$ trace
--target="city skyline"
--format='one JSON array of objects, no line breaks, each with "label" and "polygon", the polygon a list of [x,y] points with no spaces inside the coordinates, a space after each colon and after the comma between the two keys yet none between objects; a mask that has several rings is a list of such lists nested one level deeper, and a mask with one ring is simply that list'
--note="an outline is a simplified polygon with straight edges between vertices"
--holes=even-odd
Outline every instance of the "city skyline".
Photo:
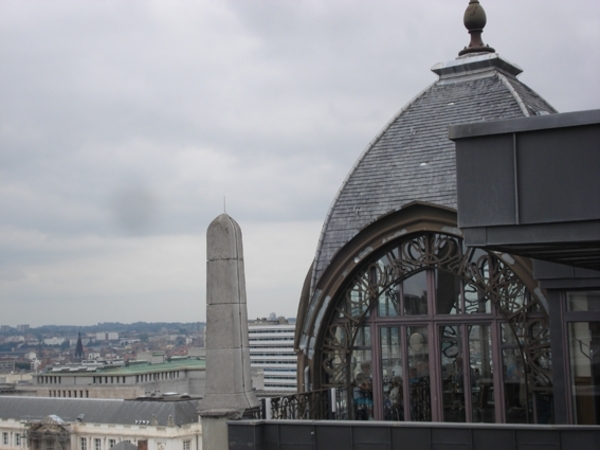
[{"label": "city skyline", "polygon": [[[0,190],[0,324],[41,326],[46,324],[87,325],[103,322],[205,322],[205,232],[211,220],[226,209],[243,229],[249,317],[267,317],[271,312],[295,318],[301,287],[313,257],[322,224],[331,201],[355,160],[373,137],[402,106],[437,78],[429,69],[437,62],[453,60],[470,39],[461,22],[467,0],[424,2],[200,2],[195,4],[152,2],[1,2],[0,7],[1,70]],[[504,2],[481,0],[489,19],[482,39],[505,58],[524,68],[520,79],[562,112],[600,107],[600,5],[590,0],[567,2]]]}]

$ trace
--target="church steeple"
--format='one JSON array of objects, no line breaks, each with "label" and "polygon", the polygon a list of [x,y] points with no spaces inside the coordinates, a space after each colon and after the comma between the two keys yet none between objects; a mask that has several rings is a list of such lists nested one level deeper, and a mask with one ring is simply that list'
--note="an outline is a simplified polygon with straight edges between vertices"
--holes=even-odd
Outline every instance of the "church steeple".
[{"label": "church steeple", "polygon": [[85,356],[81,338],[81,336],[80,332],[78,332],[78,336],[74,357],[74,359],[80,361],[86,358],[85,357]]},{"label": "church steeple", "polygon": [[469,4],[464,14],[464,24],[471,36],[471,39],[469,45],[459,52],[459,56],[471,53],[490,52],[495,52],[495,50],[482,42],[481,35],[486,24],[487,18],[484,10],[478,0],[470,0]]}]

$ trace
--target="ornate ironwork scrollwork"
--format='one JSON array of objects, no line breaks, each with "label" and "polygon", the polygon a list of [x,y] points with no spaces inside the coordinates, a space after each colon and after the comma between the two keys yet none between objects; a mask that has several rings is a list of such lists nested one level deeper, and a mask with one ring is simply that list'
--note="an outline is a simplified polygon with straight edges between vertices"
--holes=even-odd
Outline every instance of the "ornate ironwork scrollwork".
[{"label": "ornate ironwork scrollwork", "polygon": [[328,418],[329,410],[329,389],[320,390],[279,397],[270,398],[272,419],[279,420],[324,420]]},{"label": "ornate ironwork scrollwork", "polygon": [[489,312],[488,306],[490,301],[508,324],[520,346],[529,379],[528,386],[532,391],[547,392],[551,390],[550,351],[548,316],[539,298],[533,293],[528,291],[524,283],[504,260],[495,254],[475,249],[463,250],[462,240],[454,236],[432,233],[423,233],[396,244],[366,263],[349,284],[341,300],[336,303],[323,341],[321,365],[326,377],[322,387],[350,387],[350,373],[349,366],[355,338],[362,323],[368,315],[373,304],[383,295],[390,297],[392,303],[398,301],[393,287],[416,272],[426,269],[438,269],[455,274],[463,280],[465,299],[464,314]]}]

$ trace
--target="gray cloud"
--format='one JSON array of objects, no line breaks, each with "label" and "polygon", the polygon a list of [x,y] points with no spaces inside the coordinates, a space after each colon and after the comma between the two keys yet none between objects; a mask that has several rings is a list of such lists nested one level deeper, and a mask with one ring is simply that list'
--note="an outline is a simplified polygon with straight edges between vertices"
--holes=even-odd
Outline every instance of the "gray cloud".
[{"label": "gray cloud", "polygon": [[[204,232],[211,220],[223,210],[223,197],[227,196],[227,210],[242,226],[246,240],[250,315],[295,314],[301,284],[315,248],[320,225],[338,188],[357,156],[394,113],[436,78],[428,69],[438,61],[452,60],[469,39],[461,21],[467,0],[434,0],[427,2],[312,0],[285,3],[271,0],[211,2],[111,1],[96,3],[65,1],[0,2],[0,232],[0,306],[4,323],[92,323],[104,320],[147,320],[204,318]],[[561,111],[597,108],[600,103],[600,4],[592,0],[518,2],[485,0],[488,22],[483,38],[503,56],[524,68],[522,79]]]}]

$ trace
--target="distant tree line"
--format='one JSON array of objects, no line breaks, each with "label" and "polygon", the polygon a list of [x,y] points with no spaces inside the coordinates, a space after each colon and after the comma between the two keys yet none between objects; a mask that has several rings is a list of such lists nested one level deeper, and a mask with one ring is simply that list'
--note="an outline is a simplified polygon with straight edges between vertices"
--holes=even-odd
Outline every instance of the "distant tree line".
[{"label": "distant tree line", "polygon": [[[125,324],[117,322],[103,322],[95,325],[87,326],[63,325],[46,325],[38,327],[33,327],[27,330],[26,334],[33,334],[37,336],[41,336],[56,335],[56,336],[75,335],[79,332],[83,334],[89,333],[106,332],[118,332],[122,334],[136,333],[155,334],[165,330],[171,333],[186,334],[195,333],[205,326],[205,322],[195,322],[187,323],[175,322],[171,323],[163,322],[138,322],[129,324]],[[17,332],[15,328],[0,333],[3,335],[17,335],[24,333]]]}]

